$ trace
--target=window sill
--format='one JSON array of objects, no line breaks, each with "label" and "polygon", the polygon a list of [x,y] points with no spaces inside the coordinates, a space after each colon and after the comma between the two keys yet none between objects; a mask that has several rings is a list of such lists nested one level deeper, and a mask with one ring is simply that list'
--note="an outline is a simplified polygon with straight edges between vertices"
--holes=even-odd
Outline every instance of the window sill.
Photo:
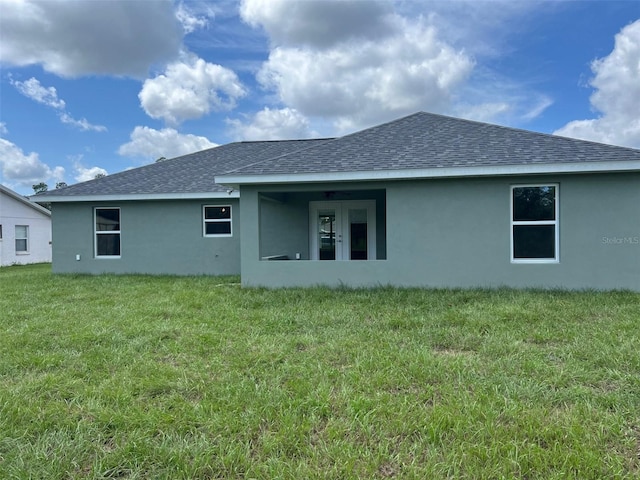
[{"label": "window sill", "polygon": [[511,264],[558,264],[560,263],[559,259],[511,259]]}]

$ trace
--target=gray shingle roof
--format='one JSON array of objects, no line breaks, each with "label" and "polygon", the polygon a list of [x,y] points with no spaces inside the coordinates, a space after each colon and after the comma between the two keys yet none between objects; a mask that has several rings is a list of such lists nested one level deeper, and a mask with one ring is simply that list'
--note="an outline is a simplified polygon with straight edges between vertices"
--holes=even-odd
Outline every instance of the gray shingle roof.
[{"label": "gray shingle roof", "polygon": [[240,168],[230,174],[235,178],[245,175],[309,174],[339,172],[350,172],[490,166],[596,162],[611,161],[640,161],[640,150],[597,143],[516,129],[428,113],[420,112],[406,117],[274,158]]},{"label": "gray shingle roof", "polygon": [[317,139],[311,140],[260,141],[232,143],[113,174],[97,179],[46,192],[42,196],[55,202],[55,198],[75,196],[146,195],[155,194],[183,194],[225,192],[229,188],[215,183],[214,176],[269,158],[276,157],[303,148],[324,143],[330,139]]},{"label": "gray shingle roof", "polygon": [[54,202],[79,197],[156,196],[190,194],[211,194],[228,192],[224,182],[231,184],[259,181],[309,181],[305,176],[322,175],[328,179],[333,174],[340,175],[340,180],[374,178],[370,173],[386,175],[393,172],[388,178],[410,178],[413,172],[445,170],[467,175],[480,168],[513,167],[527,166],[533,173],[544,173],[548,165],[599,165],[599,171],[607,170],[615,162],[618,169],[640,170],[640,150],[596,143],[421,112],[397,120],[334,139],[240,142],[225,145],[111,175],[98,179],[47,192],[43,196],[42,201]]}]

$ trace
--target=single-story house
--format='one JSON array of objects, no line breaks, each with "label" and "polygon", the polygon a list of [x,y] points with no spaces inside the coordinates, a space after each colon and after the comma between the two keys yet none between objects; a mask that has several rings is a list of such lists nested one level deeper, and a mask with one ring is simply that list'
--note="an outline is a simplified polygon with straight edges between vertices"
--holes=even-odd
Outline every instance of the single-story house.
[{"label": "single-story house", "polygon": [[52,258],[51,237],[51,214],[49,210],[35,203],[30,202],[28,198],[23,196],[4,186],[0,185],[0,266],[6,266],[20,264],[51,262]]},{"label": "single-story house", "polygon": [[339,138],[310,140],[234,143],[135,169],[39,195],[36,199],[53,203],[53,266],[54,272],[208,274],[241,274],[242,285],[274,287],[308,285],[467,287],[518,287],[622,289],[640,290],[640,150],[590,142],[421,112]]}]

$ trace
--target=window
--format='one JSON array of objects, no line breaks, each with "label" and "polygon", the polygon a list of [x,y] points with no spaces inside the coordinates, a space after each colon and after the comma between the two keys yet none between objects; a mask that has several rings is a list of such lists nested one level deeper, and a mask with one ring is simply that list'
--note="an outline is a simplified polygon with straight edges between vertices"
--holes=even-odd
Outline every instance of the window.
[{"label": "window", "polygon": [[120,208],[95,208],[95,257],[107,257],[118,258],[121,254],[121,237],[120,214]]},{"label": "window", "polygon": [[227,205],[222,206],[203,206],[204,226],[204,236],[232,236],[231,206]]},{"label": "window", "polygon": [[511,256],[512,262],[525,263],[544,263],[555,262],[559,261],[558,250],[559,245],[558,236],[558,185],[525,185],[512,187],[511,206]]},{"label": "window", "polygon": [[28,252],[28,233],[29,227],[22,225],[15,225],[15,252],[19,254],[20,253],[24,254]]},{"label": "window", "polygon": [[0,241],[2,238],[2,224],[0,224]]}]

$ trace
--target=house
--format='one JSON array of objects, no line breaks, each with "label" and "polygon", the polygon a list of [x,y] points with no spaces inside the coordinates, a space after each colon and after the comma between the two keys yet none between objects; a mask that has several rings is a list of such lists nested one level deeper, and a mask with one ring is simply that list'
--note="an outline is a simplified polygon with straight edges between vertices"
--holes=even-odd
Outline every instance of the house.
[{"label": "house", "polygon": [[37,198],[53,204],[54,272],[132,272],[188,274],[223,274],[240,272],[243,285],[276,287],[324,284],[358,286],[386,285],[442,287],[517,287],[623,289],[640,290],[640,151],[421,112],[336,139],[234,143],[55,191]]},{"label": "house", "polygon": [[49,210],[37,204],[30,202],[29,199],[0,184],[0,266],[47,262],[51,262],[52,257],[51,240],[51,214]]}]

